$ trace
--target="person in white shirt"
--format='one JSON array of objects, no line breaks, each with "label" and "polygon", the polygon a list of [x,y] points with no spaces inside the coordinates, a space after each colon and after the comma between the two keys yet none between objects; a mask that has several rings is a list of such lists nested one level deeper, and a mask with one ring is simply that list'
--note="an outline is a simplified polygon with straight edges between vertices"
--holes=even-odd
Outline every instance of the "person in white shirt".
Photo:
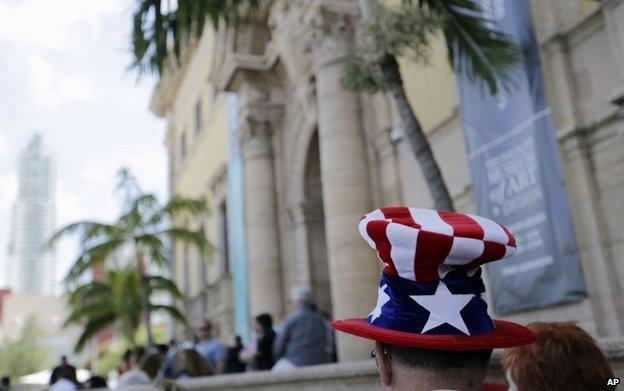
[{"label": "person in white shirt", "polygon": [[154,380],[155,379],[162,364],[162,357],[157,353],[149,353],[140,358],[138,365],[120,376],[117,387],[118,390],[134,390],[136,386],[142,386],[151,385]]}]

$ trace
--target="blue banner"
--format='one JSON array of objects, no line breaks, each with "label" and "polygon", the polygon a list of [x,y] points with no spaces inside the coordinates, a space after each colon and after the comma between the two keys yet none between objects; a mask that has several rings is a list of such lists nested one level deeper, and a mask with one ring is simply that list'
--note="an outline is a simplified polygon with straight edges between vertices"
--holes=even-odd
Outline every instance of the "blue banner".
[{"label": "blue banner", "polygon": [[245,214],[242,156],[237,139],[235,135],[239,126],[237,118],[239,109],[236,95],[228,94],[227,101],[229,159],[227,171],[228,181],[228,194],[227,198],[228,206],[227,222],[228,234],[228,252],[232,266],[233,307],[234,329],[236,334],[246,341],[250,334],[249,326],[250,322],[248,307],[247,263],[245,233]]},{"label": "blue banner", "polygon": [[496,96],[491,95],[483,85],[474,84],[464,75],[458,76],[461,98],[461,111],[473,185],[473,191],[478,213],[507,225],[516,237],[518,246],[517,254],[506,261],[489,264],[486,268],[490,295],[494,312],[501,314],[546,307],[561,303],[576,301],[585,298],[586,294],[557,145],[539,57],[539,48],[534,32],[529,0],[479,0],[486,18],[497,28],[516,40],[523,49],[524,58],[513,71],[510,91],[501,90]]}]

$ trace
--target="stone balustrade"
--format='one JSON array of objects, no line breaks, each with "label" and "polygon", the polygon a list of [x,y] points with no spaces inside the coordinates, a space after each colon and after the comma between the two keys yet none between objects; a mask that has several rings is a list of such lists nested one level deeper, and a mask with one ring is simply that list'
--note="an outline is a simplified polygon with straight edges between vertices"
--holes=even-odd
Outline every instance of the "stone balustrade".
[{"label": "stone balustrade", "polygon": [[[377,390],[381,389],[377,368],[373,360],[322,365],[301,368],[287,372],[259,372],[231,375],[225,375],[190,379],[176,382],[159,384],[159,388],[175,391],[225,390],[276,391],[310,391],[314,390],[331,391],[355,390],[362,391]],[[624,379],[624,339],[605,339],[599,341],[600,346],[611,365],[617,378]],[[505,383],[504,375],[500,363],[501,351],[495,351],[493,355],[488,373],[488,381],[500,383]],[[45,390],[46,387],[31,385],[16,385],[14,390],[33,391]]]},{"label": "stone balustrade", "polygon": [[[364,391],[381,389],[377,368],[373,360],[364,361],[322,365],[306,367],[287,372],[261,372],[190,379],[171,384],[169,389],[182,391],[215,390],[242,390],[265,391],[295,390],[302,391],[319,390],[328,391],[359,390]],[[615,373],[620,379],[624,377],[624,339],[600,340],[601,348],[607,357]],[[501,351],[495,351],[488,372],[488,380],[493,382],[504,383],[505,379],[500,363]]]}]

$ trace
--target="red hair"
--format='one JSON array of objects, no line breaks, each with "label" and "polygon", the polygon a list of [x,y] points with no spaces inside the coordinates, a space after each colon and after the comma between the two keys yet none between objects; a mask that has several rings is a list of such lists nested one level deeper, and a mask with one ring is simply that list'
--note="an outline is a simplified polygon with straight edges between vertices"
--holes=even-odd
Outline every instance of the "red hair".
[{"label": "red hair", "polygon": [[613,372],[606,359],[596,342],[588,333],[578,326],[572,323],[550,323],[536,322],[526,326],[536,333],[538,339],[533,344],[506,349],[501,360],[504,369],[508,371],[520,391],[563,390],[571,391],[604,390],[616,389],[606,385],[606,380],[614,376]]}]

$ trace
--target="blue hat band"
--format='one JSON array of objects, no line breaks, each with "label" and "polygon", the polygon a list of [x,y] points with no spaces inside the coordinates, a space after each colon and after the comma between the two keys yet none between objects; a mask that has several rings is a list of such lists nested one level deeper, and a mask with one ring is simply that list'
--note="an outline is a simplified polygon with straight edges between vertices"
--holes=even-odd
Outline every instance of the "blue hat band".
[{"label": "blue hat band", "polygon": [[421,283],[383,272],[380,280],[377,306],[366,319],[369,324],[386,329],[411,333],[437,335],[476,335],[490,332],[494,330],[494,323],[487,312],[487,303],[481,297],[485,291],[480,268],[470,277],[466,271],[457,269],[450,272],[438,282],[426,283]]}]

